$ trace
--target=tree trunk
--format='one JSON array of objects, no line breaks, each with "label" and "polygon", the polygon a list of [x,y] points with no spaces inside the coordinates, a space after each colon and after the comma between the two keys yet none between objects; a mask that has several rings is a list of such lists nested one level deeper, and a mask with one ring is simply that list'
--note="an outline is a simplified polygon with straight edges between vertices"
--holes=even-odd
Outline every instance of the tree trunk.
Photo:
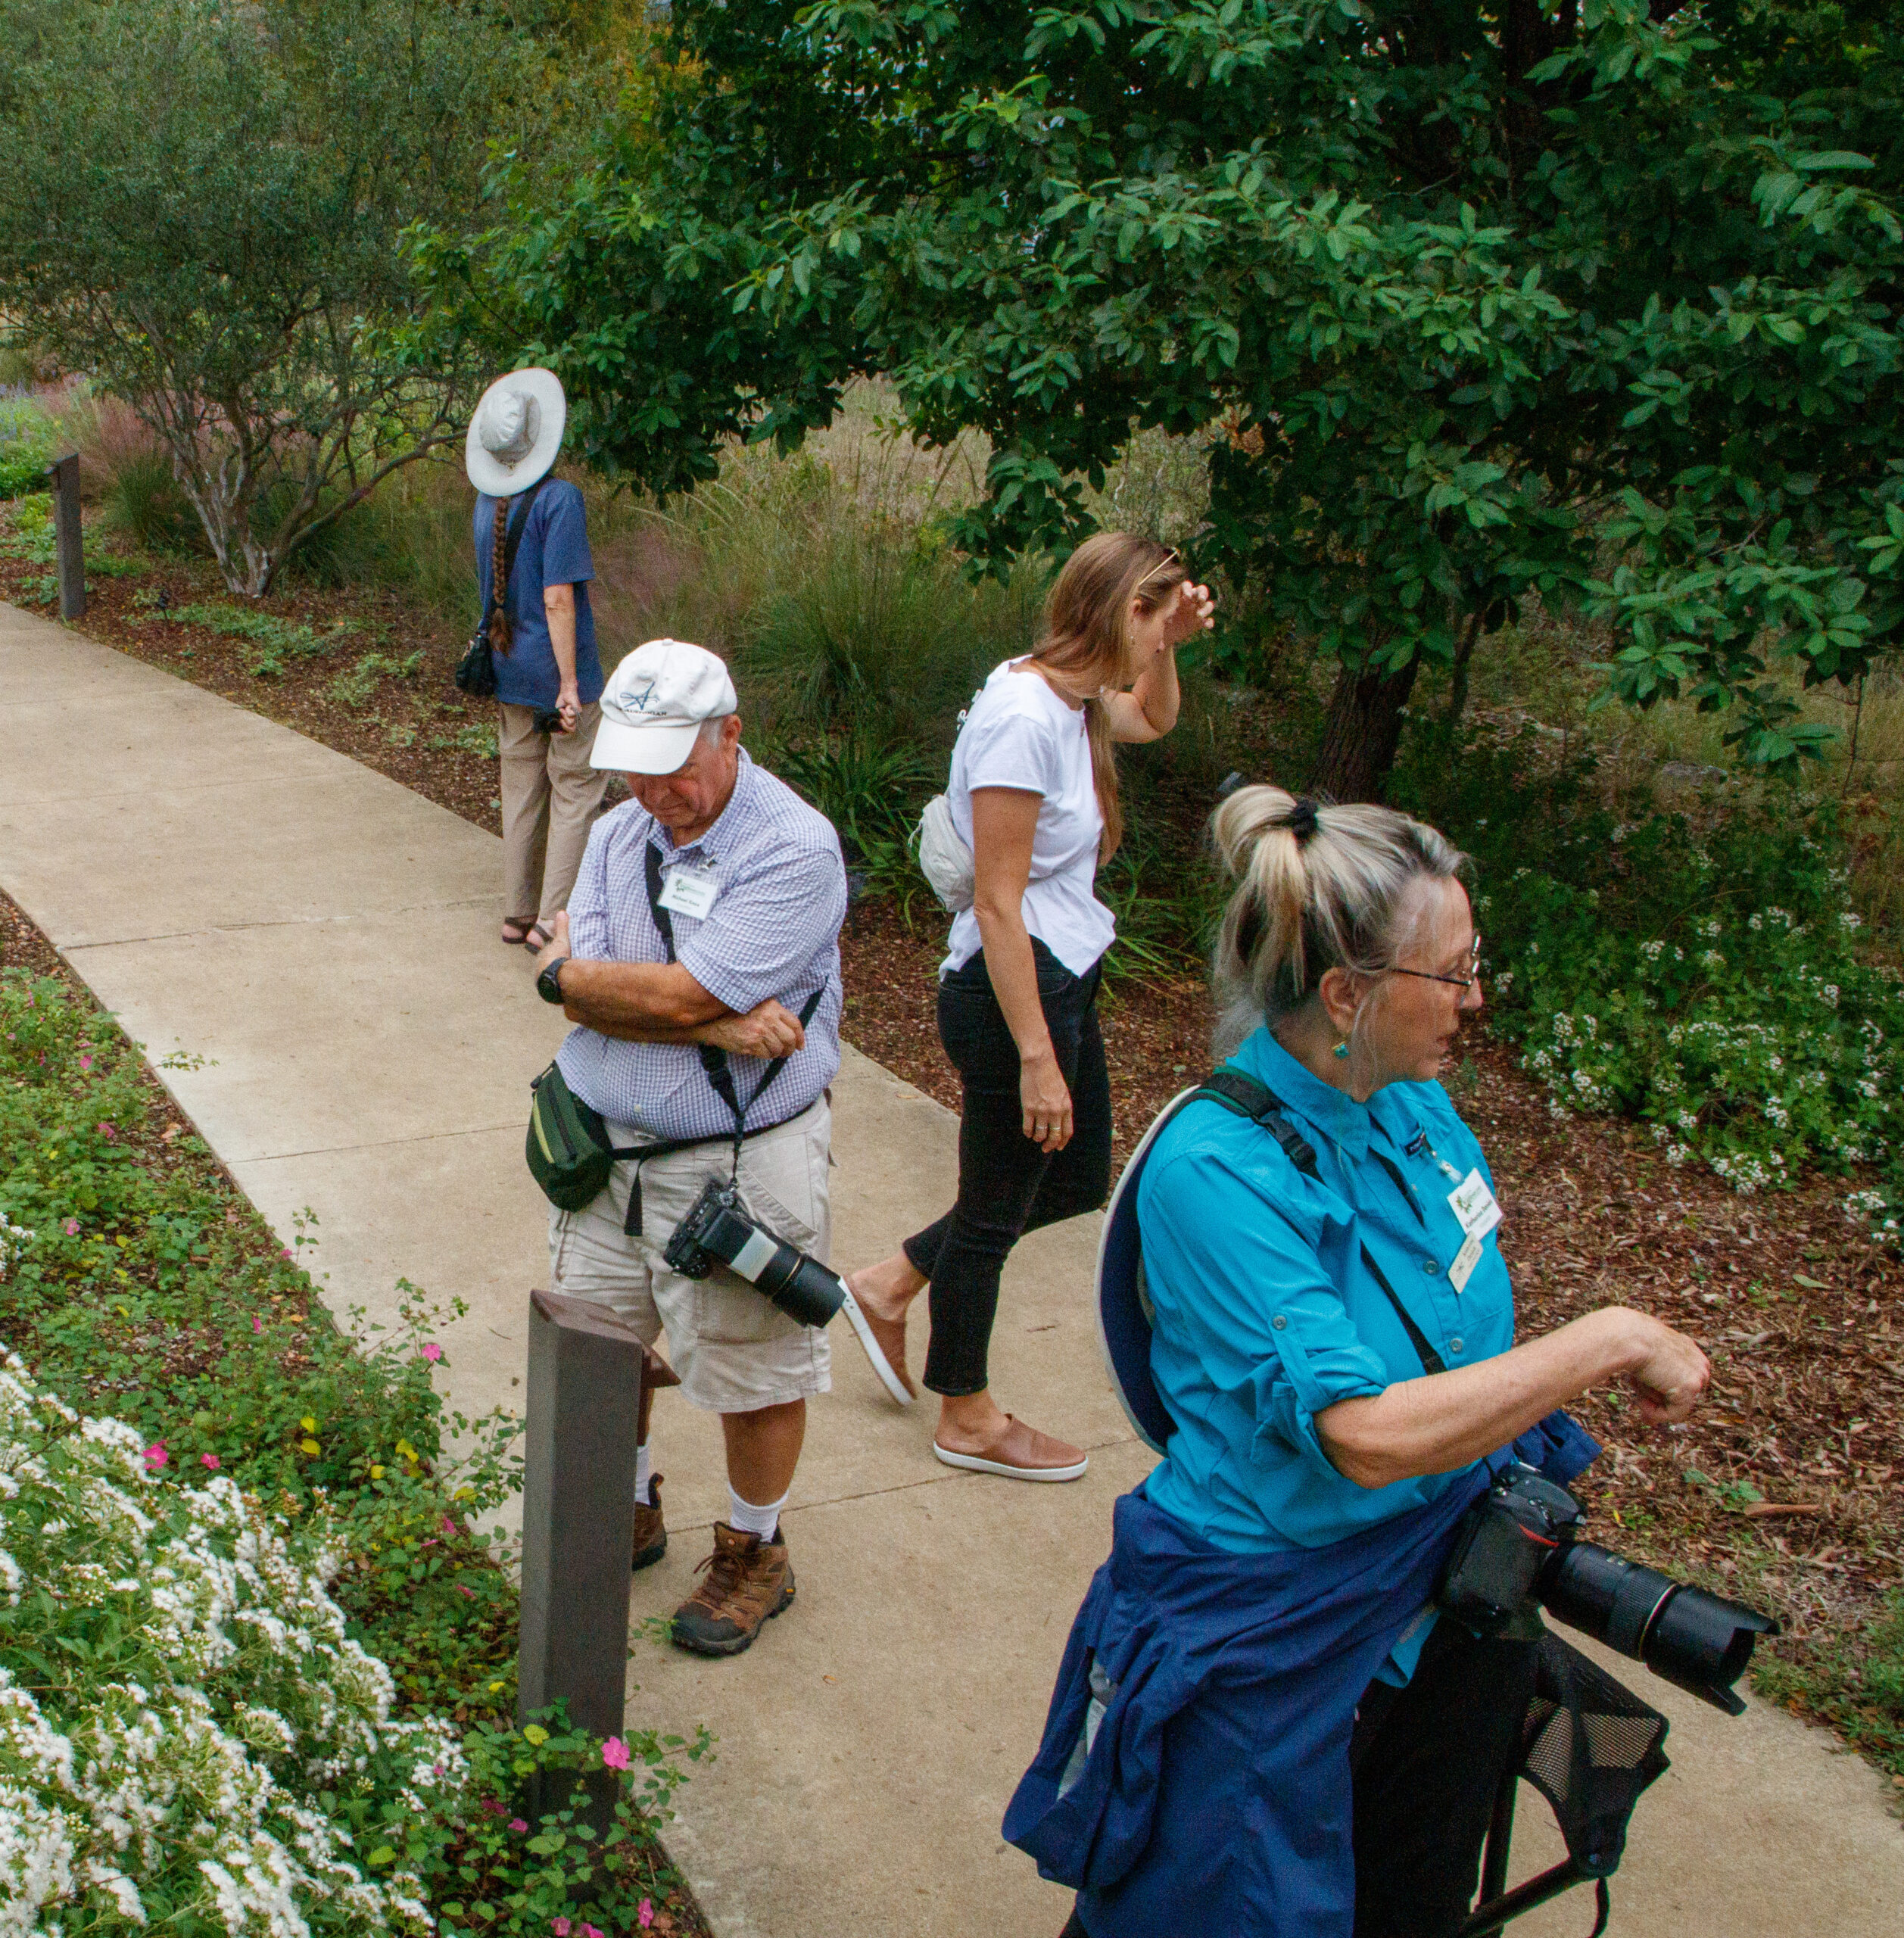
[{"label": "tree trunk", "polygon": [[1381,800],[1398,747],[1404,707],[1416,677],[1419,659],[1413,658],[1401,671],[1341,669],[1330,700],[1323,738],[1309,784],[1311,790],[1339,802]]},{"label": "tree trunk", "polygon": [[1457,645],[1453,666],[1445,724],[1451,731],[1459,725],[1463,715],[1469,692],[1470,665],[1474,649],[1483,623],[1483,613],[1478,610],[1472,614]]}]

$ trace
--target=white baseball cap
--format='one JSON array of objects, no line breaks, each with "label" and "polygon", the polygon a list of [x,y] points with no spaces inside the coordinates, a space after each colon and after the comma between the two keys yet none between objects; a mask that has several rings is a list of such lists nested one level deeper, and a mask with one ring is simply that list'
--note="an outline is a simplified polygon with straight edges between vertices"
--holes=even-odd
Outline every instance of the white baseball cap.
[{"label": "white baseball cap", "polygon": [[717,656],[696,644],[666,638],[648,641],[622,659],[608,681],[600,700],[602,718],[590,757],[593,768],[658,776],[675,773],[687,762],[704,721],[738,712],[737,694],[726,667]]}]

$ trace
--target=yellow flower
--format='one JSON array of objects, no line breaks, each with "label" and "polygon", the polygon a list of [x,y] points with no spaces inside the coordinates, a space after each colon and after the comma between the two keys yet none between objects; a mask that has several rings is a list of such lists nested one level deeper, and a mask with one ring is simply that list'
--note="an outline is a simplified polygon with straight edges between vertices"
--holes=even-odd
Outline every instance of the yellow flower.
[{"label": "yellow flower", "polygon": [[407,1460],[415,1462],[419,1457],[415,1449],[407,1439],[400,1439],[395,1444],[395,1451]]},{"label": "yellow flower", "polygon": [[317,1423],[314,1417],[307,1416],[301,1418],[300,1424],[306,1433],[314,1433],[316,1429]]},{"label": "yellow flower", "polygon": [[531,1725],[523,1731],[524,1739],[532,1746],[539,1747],[549,1740],[548,1732],[538,1725]]},{"label": "yellow flower", "polygon": [[308,1455],[316,1456],[322,1451],[320,1444],[313,1438],[307,1437],[301,1441],[299,1444],[301,1450]]},{"label": "yellow flower", "polygon": [[369,1469],[370,1477],[373,1479],[380,1479],[384,1477],[385,1469],[382,1465],[372,1464]]},{"label": "yellow flower", "polygon": [[488,1686],[489,1690],[492,1693],[501,1691],[506,1685],[500,1680],[490,1682]]}]

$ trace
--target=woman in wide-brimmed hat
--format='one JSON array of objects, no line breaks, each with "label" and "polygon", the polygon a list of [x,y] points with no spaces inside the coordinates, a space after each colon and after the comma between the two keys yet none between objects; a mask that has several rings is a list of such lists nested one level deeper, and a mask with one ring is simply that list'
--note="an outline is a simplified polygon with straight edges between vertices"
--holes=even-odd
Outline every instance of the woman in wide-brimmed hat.
[{"label": "woman in wide-brimmed hat", "polygon": [[466,439],[466,470],[478,493],[473,530],[482,609],[496,674],[504,862],[503,942],[541,949],[552,937],[554,915],[566,906],[593,822],[601,810],[607,776],[588,764],[603,681],[587,590],[593,574],[582,494],[573,483],[550,476],[566,427],[566,400],[559,380],[547,369],[522,368],[496,381],[478,403]]}]

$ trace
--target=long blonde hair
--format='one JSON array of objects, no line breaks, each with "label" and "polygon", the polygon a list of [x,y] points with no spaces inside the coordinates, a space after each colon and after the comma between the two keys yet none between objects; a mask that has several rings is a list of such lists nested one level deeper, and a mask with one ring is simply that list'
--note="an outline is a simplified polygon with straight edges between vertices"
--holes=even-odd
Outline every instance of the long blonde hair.
[{"label": "long blonde hair", "polygon": [[1267,784],[1239,788],[1214,813],[1211,832],[1224,869],[1238,883],[1223,918],[1214,967],[1220,1044],[1232,1048],[1261,1020],[1274,1027],[1312,999],[1325,972],[1336,967],[1371,978],[1391,967],[1410,939],[1405,905],[1419,879],[1454,880],[1469,868],[1468,858],[1436,830],[1398,811],[1371,804],[1331,805],[1298,798]]},{"label": "long blonde hair", "polygon": [[1140,669],[1133,666],[1130,622],[1133,598],[1143,612],[1155,610],[1189,574],[1174,550],[1155,540],[1128,533],[1108,532],[1094,534],[1073,552],[1047,596],[1044,629],[1031,657],[1066,690],[1083,700],[1096,795],[1104,825],[1098,861],[1108,861],[1120,843],[1123,824],[1114,748],[1103,693],[1128,685]]}]

